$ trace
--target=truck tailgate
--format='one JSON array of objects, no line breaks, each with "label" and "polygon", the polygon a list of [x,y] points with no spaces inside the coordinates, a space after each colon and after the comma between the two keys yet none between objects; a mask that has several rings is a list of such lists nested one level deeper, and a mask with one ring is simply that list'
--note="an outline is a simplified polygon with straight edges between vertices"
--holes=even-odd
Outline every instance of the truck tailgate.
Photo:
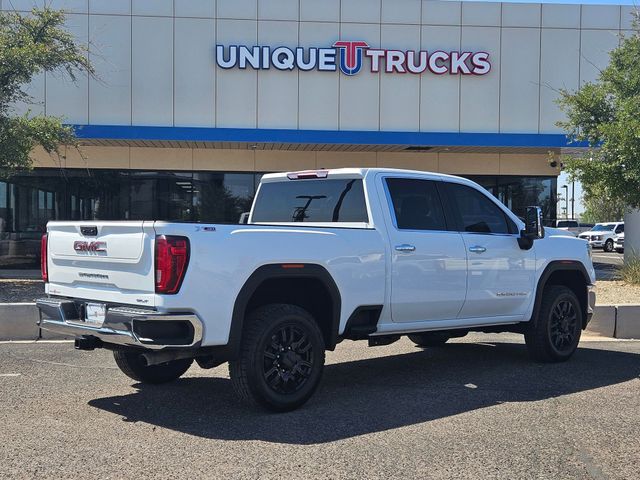
[{"label": "truck tailgate", "polygon": [[154,306],[155,286],[153,259],[153,249],[155,234],[152,221],[90,222],[49,222],[48,227],[48,264],[49,282],[47,286],[47,294],[142,306]]}]

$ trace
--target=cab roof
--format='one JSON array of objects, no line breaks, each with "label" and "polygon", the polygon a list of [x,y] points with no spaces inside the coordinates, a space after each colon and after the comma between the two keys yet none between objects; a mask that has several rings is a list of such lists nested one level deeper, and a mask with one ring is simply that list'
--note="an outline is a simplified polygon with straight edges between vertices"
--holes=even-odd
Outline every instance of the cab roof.
[{"label": "cab roof", "polygon": [[419,175],[436,179],[442,179],[444,178],[455,179],[463,183],[475,183],[462,177],[433,172],[403,169],[383,168],[336,168],[334,169],[319,169],[298,171],[275,173],[266,174],[262,177],[261,182],[266,183],[278,182],[290,180],[321,178],[364,178],[367,176],[382,173],[401,175]]}]

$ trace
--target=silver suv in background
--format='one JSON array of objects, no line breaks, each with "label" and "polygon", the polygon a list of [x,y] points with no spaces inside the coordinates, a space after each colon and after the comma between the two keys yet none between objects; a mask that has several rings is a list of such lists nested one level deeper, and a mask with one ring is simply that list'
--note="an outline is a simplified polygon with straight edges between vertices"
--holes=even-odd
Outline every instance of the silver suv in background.
[{"label": "silver suv in background", "polygon": [[590,231],[579,234],[579,238],[583,239],[588,241],[592,248],[602,248],[606,252],[612,252],[615,247],[615,237],[624,232],[624,222],[610,222],[608,223],[597,223]]}]

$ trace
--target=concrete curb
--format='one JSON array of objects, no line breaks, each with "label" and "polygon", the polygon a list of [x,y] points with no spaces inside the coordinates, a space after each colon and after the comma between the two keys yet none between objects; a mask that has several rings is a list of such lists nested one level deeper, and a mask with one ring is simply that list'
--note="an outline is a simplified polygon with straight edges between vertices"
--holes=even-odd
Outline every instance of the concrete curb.
[{"label": "concrete curb", "polygon": [[622,305],[617,307],[616,311],[616,330],[615,334],[616,338],[640,338],[640,305]]},{"label": "concrete curb", "polygon": [[39,319],[39,314],[37,309],[33,303],[2,303],[0,306],[0,340],[31,340],[39,338],[40,332],[37,322]]},{"label": "concrete curb", "polygon": [[[38,328],[39,312],[34,303],[0,303],[0,341],[7,340],[64,339],[69,337],[54,334]],[[586,332],[596,335],[621,339],[640,339],[640,305],[603,305],[595,307],[593,318],[589,324]]]},{"label": "concrete curb", "polygon": [[588,332],[607,337],[614,337],[616,328],[616,306],[610,305],[604,305],[594,307],[594,314],[587,328]]},{"label": "concrete curb", "polygon": [[67,336],[55,334],[44,330],[41,330],[37,323],[39,320],[39,312],[34,303],[0,303],[0,341],[25,340],[37,340],[41,339],[52,340],[73,338]]}]

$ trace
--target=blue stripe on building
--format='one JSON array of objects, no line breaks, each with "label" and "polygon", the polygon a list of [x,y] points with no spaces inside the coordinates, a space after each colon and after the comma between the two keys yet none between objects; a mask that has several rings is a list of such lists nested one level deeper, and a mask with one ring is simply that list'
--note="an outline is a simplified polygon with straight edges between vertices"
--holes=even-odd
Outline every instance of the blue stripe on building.
[{"label": "blue stripe on building", "polygon": [[74,125],[77,136],[82,139],[162,141],[225,142],[319,144],[376,145],[396,145],[446,147],[487,147],[542,148],[587,147],[586,142],[570,142],[565,134],[492,133],[421,132],[362,131],[305,130],[183,127],[105,125]]}]

